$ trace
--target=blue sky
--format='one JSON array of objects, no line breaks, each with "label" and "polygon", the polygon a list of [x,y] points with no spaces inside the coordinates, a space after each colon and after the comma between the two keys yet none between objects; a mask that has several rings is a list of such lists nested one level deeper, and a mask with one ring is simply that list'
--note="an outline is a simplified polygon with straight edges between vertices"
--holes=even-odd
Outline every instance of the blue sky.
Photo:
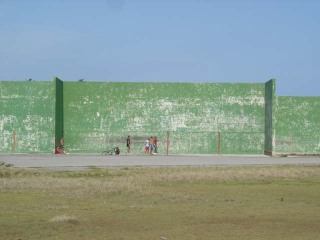
[{"label": "blue sky", "polygon": [[0,80],[4,81],[25,80],[31,78],[37,81],[50,81],[54,75],[65,81],[76,81],[83,78],[87,81],[162,82],[265,82],[272,78],[277,78],[277,96],[320,96],[320,1],[314,0],[0,0]]}]

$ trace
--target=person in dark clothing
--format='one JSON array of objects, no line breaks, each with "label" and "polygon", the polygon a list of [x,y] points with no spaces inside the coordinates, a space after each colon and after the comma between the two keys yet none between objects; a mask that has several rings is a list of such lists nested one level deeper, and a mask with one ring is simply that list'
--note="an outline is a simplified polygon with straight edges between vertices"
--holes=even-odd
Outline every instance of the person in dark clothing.
[{"label": "person in dark clothing", "polygon": [[127,144],[127,148],[126,153],[129,154],[131,149],[131,140],[130,135],[128,135],[126,143]]},{"label": "person in dark clothing", "polygon": [[119,155],[120,154],[120,150],[119,147],[115,147],[115,149],[114,150],[116,155]]},{"label": "person in dark clothing", "polygon": [[157,143],[158,141],[156,135],[153,140],[154,150],[154,154],[157,154],[158,152]]}]

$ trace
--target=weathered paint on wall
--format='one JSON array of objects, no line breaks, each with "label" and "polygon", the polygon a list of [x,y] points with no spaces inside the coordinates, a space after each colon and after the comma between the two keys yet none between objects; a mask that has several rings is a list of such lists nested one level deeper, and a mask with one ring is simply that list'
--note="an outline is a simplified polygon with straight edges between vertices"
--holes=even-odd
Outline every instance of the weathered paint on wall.
[{"label": "weathered paint on wall", "polygon": [[120,146],[122,154],[125,150],[125,141],[128,134],[132,136],[133,153],[140,154],[144,152],[144,143],[148,136],[157,136],[159,140],[159,154],[183,154],[209,154],[218,153],[219,146],[221,154],[236,153],[261,154],[265,152],[271,155],[283,153],[311,154],[320,152],[319,130],[320,116],[320,97],[275,97],[275,80],[273,79],[264,84],[214,83],[167,83],[63,82],[57,77],[51,82],[0,82],[0,152],[53,152],[54,147],[64,135],[66,147],[71,153],[98,153],[109,147]]},{"label": "weathered paint on wall", "polygon": [[55,114],[54,109],[55,103],[55,99],[52,82],[35,82],[31,81],[19,82],[11,82],[1,81],[0,86],[0,152],[53,152],[54,138],[55,134],[54,127]]},{"label": "weathered paint on wall", "polygon": [[277,154],[283,153],[288,154],[320,154],[320,97],[277,97],[275,108],[276,108],[275,133],[275,146],[274,153]]},{"label": "weathered paint on wall", "polygon": [[221,131],[221,153],[263,153],[264,143],[264,84],[200,83],[124,83],[64,82],[64,135],[67,149],[72,152],[99,152],[108,147],[119,146],[123,152],[125,148],[125,141],[127,134],[132,136],[133,152],[142,154],[144,147],[144,142],[148,136],[158,136],[160,153],[165,153],[167,144],[167,132],[170,132],[170,154],[191,153],[218,153],[218,132]]}]

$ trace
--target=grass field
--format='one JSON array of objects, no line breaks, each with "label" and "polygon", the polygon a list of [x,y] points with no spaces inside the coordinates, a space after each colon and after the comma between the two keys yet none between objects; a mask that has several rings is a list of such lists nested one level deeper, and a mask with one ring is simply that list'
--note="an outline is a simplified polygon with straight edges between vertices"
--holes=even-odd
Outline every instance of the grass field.
[{"label": "grass field", "polygon": [[202,239],[282,239],[313,240],[320,239],[320,166],[304,166],[248,167],[168,168],[148,168],[94,169],[68,172],[35,169],[18,169],[4,166],[0,167],[0,239],[146,239],[189,240]]}]

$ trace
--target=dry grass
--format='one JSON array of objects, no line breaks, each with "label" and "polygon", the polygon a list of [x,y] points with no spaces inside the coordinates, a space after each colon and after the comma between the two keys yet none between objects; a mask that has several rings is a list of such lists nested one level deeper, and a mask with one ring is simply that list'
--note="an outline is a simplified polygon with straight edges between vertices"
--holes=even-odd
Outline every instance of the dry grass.
[{"label": "dry grass", "polygon": [[[18,169],[0,168],[0,193],[9,191],[13,193],[39,192],[59,195],[63,197],[71,197],[74,199],[81,199],[89,197],[99,199],[111,195],[124,195],[133,194],[137,196],[146,197],[156,196],[160,199],[164,198],[168,199],[172,202],[180,201],[184,202],[194,199],[193,195],[187,191],[166,191],[169,189],[186,184],[190,185],[197,184],[252,184],[263,184],[278,181],[287,182],[320,181],[320,166],[277,166],[275,167],[235,167],[227,168],[223,167],[203,168],[143,168],[121,169],[94,169],[89,171],[73,172],[59,172],[43,170],[26,170]],[[166,190],[156,186],[167,186]],[[59,208],[56,206],[51,208]]]},{"label": "dry grass", "polygon": [[115,193],[137,193],[141,195],[151,195],[155,193],[153,187],[154,184],[172,182],[183,182],[194,183],[202,181],[213,182],[235,182],[289,180],[297,180],[302,181],[305,179],[320,179],[320,166],[278,166],[274,167],[213,167],[205,168],[201,167],[195,168],[144,168],[120,169],[95,169],[87,171],[75,172],[59,172],[44,170],[33,170],[8,168],[0,167],[0,193],[9,190],[18,192],[29,191],[32,189],[45,192],[59,191],[66,189],[75,191],[77,196],[101,194],[100,195]]},{"label": "dry grass", "polygon": [[7,236],[7,239],[144,239],[159,239],[163,237],[170,239],[226,239],[230,240],[253,239],[316,239],[320,234],[320,207],[319,203],[320,193],[320,166],[233,167],[136,168],[114,169],[96,169],[74,172],[65,172],[36,169],[17,169],[9,167],[0,167],[0,236]]},{"label": "dry grass", "polygon": [[61,216],[56,216],[51,219],[50,222],[59,223],[63,223],[78,224],[79,222],[75,216],[59,215]]}]

